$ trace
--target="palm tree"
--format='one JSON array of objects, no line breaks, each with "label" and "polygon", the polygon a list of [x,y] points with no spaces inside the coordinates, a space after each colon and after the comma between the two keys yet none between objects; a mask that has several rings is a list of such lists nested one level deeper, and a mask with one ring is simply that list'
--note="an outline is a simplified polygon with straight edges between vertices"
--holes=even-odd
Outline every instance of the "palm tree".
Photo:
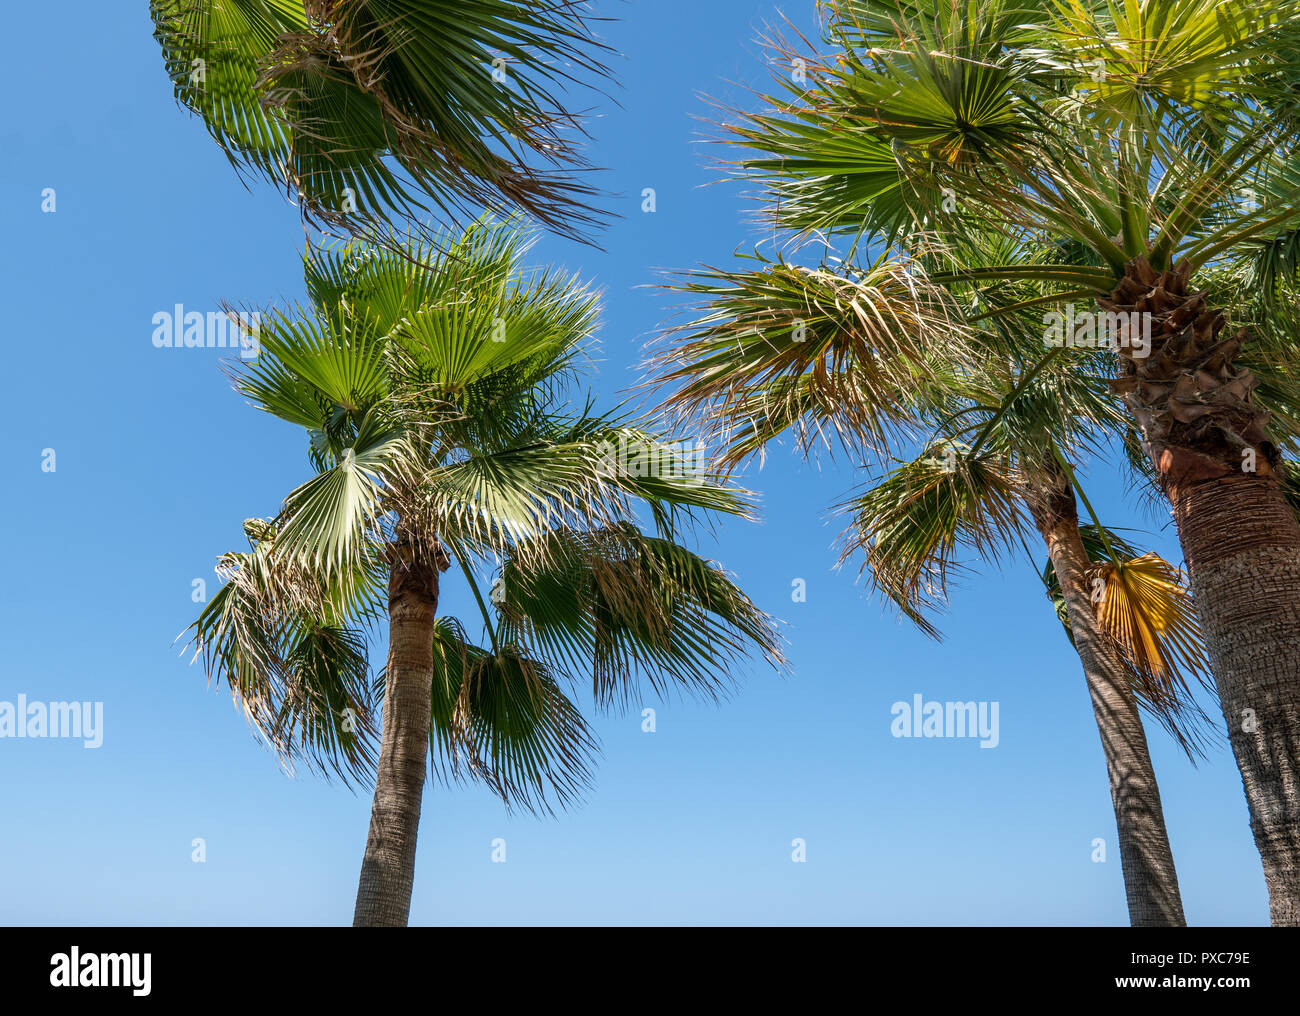
[{"label": "palm tree", "polygon": [[[307,303],[262,320],[258,359],[234,370],[236,388],[265,412],[306,429],[313,475],[287,495],[276,517],[244,524],[251,549],[220,558],[226,581],[191,628],[209,678],[224,678],[255,729],[280,756],[352,779],[375,776],[374,798],[354,917],[356,925],[404,925],[409,915],[419,818],[430,748],[440,776],[482,780],[509,804],[544,810],[572,801],[586,785],[595,737],[562,686],[589,673],[599,706],[624,705],[644,681],[659,694],[682,689],[716,696],[730,686],[729,670],[755,646],[775,665],[783,661],[772,623],[719,568],[676,543],[676,534],[700,513],[747,514],[744,493],[712,479],[680,450],[621,418],[569,407],[564,397],[596,321],[597,299],[573,279],[550,271],[521,272],[526,239],[517,222],[479,221],[462,234],[419,241],[315,250],[306,256]],[[455,562],[480,611],[487,644],[479,645],[465,622],[437,613],[444,573]],[[371,694],[368,648],[387,619],[387,662]],[[485,598],[476,575],[495,562],[500,573]],[[376,757],[375,695],[383,695]]]},{"label": "palm tree", "polygon": [[[1056,247],[1040,260],[957,261],[930,276],[937,283],[995,293],[1030,282],[1038,290],[1011,313],[1060,309],[1076,301],[1150,325],[1149,356],[1129,346],[1112,350],[1113,387],[1123,398],[1134,439],[1174,516],[1263,864],[1274,924],[1300,924],[1300,662],[1291,645],[1300,620],[1300,525],[1287,500],[1281,450],[1293,436],[1274,427],[1249,345],[1286,315],[1300,219],[1295,78],[1300,54],[1300,4],[1290,0],[1267,6],[1218,0],[1139,0],[1121,5],[1083,2],[1043,5],[1007,0],[970,5],[949,0],[840,0],[825,3],[833,60],[806,58],[808,83],[790,82],[771,112],[744,117],[731,131],[750,150],[742,172],[765,181],[773,221],[794,231],[852,235],[856,242],[915,250],[917,230],[946,243],[973,233],[1002,232],[1021,250],[1050,240]],[[1215,274],[1253,265],[1262,287],[1253,313],[1228,320],[1233,307],[1213,301]],[[1277,370],[1296,361],[1294,335]]]},{"label": "palm tree", "polygon": [[577,237],[600,219],[586,203],[595,190],[572,175],[586,166],[576,147],[581,125],[559,100],[566,89],[605,78],[601,46],[592,35],[592,19],[579,4],[508,0],[462,0],[453,6],[434,0],[150,0],[155,33],[178,102],[201,117],[207,129],[240,172],[252,172],[299,198],[305,220],[377,239],[396,217],[415,221],[434,211],[454,216],[468,209],[524,210],[551,228]]},{"label": "palm tree", "polygon": [[945,603],[954,554],[962,550],[993,563],[1035,528],[1049,552],[1045,583],[1081,661],[1106,759],[1131,921],[1135,926],[1182,925],[1185,919],[1158,788],[1139,711],[1139,702],[1160,719],[1191,755],[1200,750],[1205,717],[1192,701],[1185,675],[1203,676],[1202,646],[1190,598],[1173,568],[1154,554],[1144,554],[1097,522],[1081,529],[1075,495],[1078,482],[1068,456],[1096,446],[1096,433],[1123,421],[1117,402],[1098,381],[1099,356],[1035,363],[1041,340],[1023,318],[1004,316],[982,333],[963,320],[949,293],[933,285],[916,263],[884,257],[864,271],[843,264],[837,271],[762,260],[757,270],[695,272],[683,288],[703,299],[705,309],[657,359],[655,383],[671,389],[666,405],[694,418],[702,415],[725,446],[722,463],[732,468],[786,432],[794,433],[805,454],[837,446],[857,461],[874,452],[884,459],[900,440],[917,450],[840,507],[851,516],[843,558],[860,557],[875,586],[926,633],[939,637],[927,614]]}]

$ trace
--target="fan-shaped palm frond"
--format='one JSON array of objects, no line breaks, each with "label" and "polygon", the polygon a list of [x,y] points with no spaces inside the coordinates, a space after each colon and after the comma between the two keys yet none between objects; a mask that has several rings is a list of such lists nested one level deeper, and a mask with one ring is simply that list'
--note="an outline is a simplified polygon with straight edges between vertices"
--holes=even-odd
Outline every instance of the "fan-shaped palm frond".
[{"label": "fan-shaped palm frond", "polygon": [[842,538],[842,562],[859,553],[872,584],[924,632],[937,639],[940,635],[927,616],[947,603],[949,578],[960,565],[953,556],[961,549],[980,559],[998,560],[1027,530],[1014,470],[998,456],[968,454],[968,449],[940,445],[922,458],[900,465],[838,508],[853,519]]},{"label": "fan-shaped palm frond", "polygon": [[[1217,699],[1204,650],[1203,638],[1192,598],[1179,571],[1154,553],[1144,553],[1113,529],[1102,531],[1094,524],[1080,527],[1080,535],[1089,557],[1099,563],[1089,580],[1094,590],[1093,603],[1103,630],[1120,649],[1133,688],[1139,700],[1193,760],[1204,755],[1206,747],[1222,739],[1217,727],[1191,696],[1192,680]],[[1074,640],[1058,576],[1050,560],[1043,567],[1042,580],[1069,639]],[[1118,562],[1106,558],[1119,556]]]},{"label": "fan-shaped palm frond", "polygon": [[577,147],[581,124],[560,100],[573,85],[595,84],[606,76],[590,15],[579,4],[465,0],[452,9],[435,0],[151,0],[155,32],[178,102],[197,114],[233,164],[298,195],[308,220],[376,236],[391,220],[435,211],[453,217],[470,208],[523,209],[548,226],[578,236],[601,220],[589,205],[595,190],[573,176],[586,165]]},{"label": "fan-shaped palm frond", "polygon": [[325,576],[297,558],[276,552],[276,533],[271,523],[251,518],[244,524],[252,550],[223,555],[218,571],[226,580],[192,626],[192,644],[210,676],[224,675],[232,695],[255,732],[290,767],[299,760],[325,773],[338,773],[344,780],[363,779],[373,772],[376,719],[368,684],[368,658],[364,628],[376,619],[373,602],[383,582],[373,566],[342,575]]},{"label": "fan-shaped palm frond", "polygon": [[574,802],[588,786],[598,743],[576,705],[564,694],[545,660],[508,644],[493,651],[470,644],[459,622],[444,617],[436,623],[431,739],[434,771],[451,781],[469,778],[481,780],[509,806],[549,811],[552,797],[562,806]]},{"label": "fan-shaped palm frond", "polygon": [[501,632],[576,675],[590,671],[595,699],[604,706],[627,706],[644,682],[660,698],[674,691],[700,692],[714,699],[734,685],[732,670],[755,647],[777,666],[785,662],[772,622],[719,567],[670,540],[645,535],[628,522],[601,529],[554,529],[541,538],[545,548],[523,548],[505,561],[497,606],[501,617]]},{"label": "fan-shaped palm frond", "polygon": [[720,461],[731,467],[789,429],[804,449],[832,439],[856,452],[863,448],[887,449],[891,439],[907,433],[927,388],[942,389],[969,353],[973,337],[953,302],[914,265],[885,257],[864,270],[807,267],[755,256],[760,266],[755,270],[694,272],[678,287],[702,300],[701,314],[676,332],[669,347],[654,360],[655,384],[669,390],[666,407],[704,420],[724,446]]}]

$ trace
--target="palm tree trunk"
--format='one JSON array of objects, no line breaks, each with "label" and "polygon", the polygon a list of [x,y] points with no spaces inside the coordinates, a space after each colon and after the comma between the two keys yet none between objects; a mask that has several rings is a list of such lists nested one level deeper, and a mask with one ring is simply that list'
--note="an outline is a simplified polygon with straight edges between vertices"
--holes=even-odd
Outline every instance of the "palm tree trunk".
[{"label": "palm tree trunk", "polygon": [[1273,925],[1300,926],[1300,645],[1300,532],[1293,513],[1270,478],[1255,476],[1220,483],[1176,486],[1170,497],[1233,749],[1242,776],[1254,837],[1262,859]]},{"label": "palm tree trunk", "polygon": [[1117,827],[1120,855],[1131,924],[1136,927],[1185,925],[1179,886],[1157,783],[1135,695],[1116,645],[1101,629],[1091,602],[1088,575],[1091,565],[1079,533],[1079,522],[1072,487],[1059,471],[1051,485],[1030,499],[1031,512],[1046,544],[1065,601],[1075,647],[1081,662],[1103,747]]},{"label": "palm tree trunk", "polygon": [[434,568],[395,559],[389,579],[389,643],[380,751],[369,831],[359,880],[353,926],[406,926],[413,888],[417,838],[430,734],[434,627],[438,594],[438,571]]},{"label": "palm tree trunk", "polygon": [[1300,628],[1300,528],[1276,477],[1279,455],[1267,432],[1268,414],[1254,403],[1255,376],[1233,361],[1247,335],[1243,330],[1223,340],[1224,312],[1207,306],[1205,293],[1191,291],[1186,267],[1160,273],[1138,258],[1104,307],[1149,316],[1152,336],[1150,356],[1137,360],[1123,350],[1120,377],[1115,383],[1140,426],[1148,454],[1171,505],[1232,744],[1243,781],[1252,830],[1261,855],[1273,925],[1300,925],[1300,658],[1295,641]]}]

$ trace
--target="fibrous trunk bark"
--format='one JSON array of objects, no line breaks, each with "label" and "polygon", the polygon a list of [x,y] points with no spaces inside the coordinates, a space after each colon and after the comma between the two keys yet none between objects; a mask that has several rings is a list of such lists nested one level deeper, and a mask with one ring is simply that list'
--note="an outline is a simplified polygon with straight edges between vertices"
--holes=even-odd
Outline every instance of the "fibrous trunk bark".
[{"label": "fibrous trunk bark", "polygon": [[1101,628],[1092,602],[1089,575],[1092,567],[1080,535],[1076,503],[1069,483],[1061,471],[1055,471],[1030,500],[1031,512],[1044,539],[1064,597],[1075,648],[1081,661],[1103,748],[1117,828],[1119,850],[1131,924],[1136,927],[1185,925],[1178,881],[1158,787],[1135,695],[1116,643]]},{"label": "fibrous trunk bark", "polygon": [[1132,348],[1121,350],[1120,376],[1115,383],[1138,424],[1149,456],[1172,508],[1236,760],[1241,772],[1253,832],[1262,860],[1274,925],[1300,925],[1300,658],[1295,639],[1300,627],[1300,525],[1285,498],[1276,472],[1280,458],[1267,430],[1269,414],[1254,403],[1255,376],[1234,361],[1248,334],[1243,330],[1222,338],[1225,313],[1207,305],[1207,293],[1193,291],[1186,266],[1158,273],[1142,257],[1132,263],[1104,308],[1147,316],[1152,338],[1149,356],[1135,359]]},{"label": "fibrous trunk bark", "polygon": [[395,549],[390,574],[389,597],[389,641],[380,749],[370,823],[354,911],[354,926],[405,926],[408,920],[413,887],[416,847],[430,735],[434,626],[437,606],[439,569],[412,559],[412,554]]}]

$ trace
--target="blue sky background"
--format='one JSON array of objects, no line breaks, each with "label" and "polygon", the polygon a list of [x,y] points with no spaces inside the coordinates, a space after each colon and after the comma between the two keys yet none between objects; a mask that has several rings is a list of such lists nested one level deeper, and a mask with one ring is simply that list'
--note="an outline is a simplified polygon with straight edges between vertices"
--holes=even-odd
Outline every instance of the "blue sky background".
[{"label": "blue sky background", "polygon": [[[172,642],[196,615],[190,583],[200,576],[215,590],[215,556],[242,545],[241,520],[270,513],[308,471],[303,433],[246,407],[219,371],[218,350],[155,350],[150,340],[154,312],[299,299],[303,236],[295,209],[265,185],[246,191],[201,126],[173,103],[144,0],[74,1],[58,9],[15,5],[3,75],[10,102],[0,122],[8,425],[0,432],[7,581],[0,585],[0,700],[103,700],[105,743],[0,739],[0,922],[10,924],[176,924],[349,923],[370,798],[306,774],[290,780],[252,738],[224,688],[210,688]],[[764,608],[786,620],[793,677],[756,667],[733,702],[658,702],[658,732],[643,734],[638,710],[596,722],[605,750],[588,803],[556,820],[510,815],[481,787],[426,789],[411,923],[1120,924],[1128,921],[1102,752],[1080,670],[1028,561],[962,583],[937,645],[902,624],[835,565],[838,525],[826,512],[855,482],[845,463],[819,471],[777,448],[745,481],[762,494],[762,524],[733,523],[700,546],[731,569]],[[592,383],[607,404],[636,379],[643,349],[677,300],[651,287],[661,270],[722,263],[761,240],[739,186],[719,184],[701,144],[706,94],[749,103],[741,83],[764,84],[768,71],[754,35],[779,7],[754,0],[599,3],[621,85],[591,125],[609,206],[623,216],[603,237],[604,253],[547,237],[534,252],[596,281],[607,297],[600,368]],[[1190,923],[1266,924],[1267,900],[1238,774],[1226,747],[1195,770],[1154,723],[1148,728]],[[891,738],[890,705],[920,692],[927,698],[999,701],[1001,744]],[[1090,468],[1090,489],[1107,523],[1156,530],[1151,546],[1180,561],[1172,529],[1141,515],[1102,462]],[[471,605],[449,572],[442,610],[459,615]],[[813,0],[783,6],[805,30],[813,27]],[[640,213],[642,187],[657,189],[657,213]],[[493,838],[507,839],[507,864],[491,863]],[[56,188],[57,213],[41,213],[41,190]],[[1093,838],[1107,839],[1108,863],[1091,862]],[[191,862],[193,838],[206,839],[207,863]],[[807,841],[807,863],[791,862],[793,838]],[[42,449],[56,449],[57,472],[41,472]],[[791,602],[793,579],[807,580],[807,602]]]}]

